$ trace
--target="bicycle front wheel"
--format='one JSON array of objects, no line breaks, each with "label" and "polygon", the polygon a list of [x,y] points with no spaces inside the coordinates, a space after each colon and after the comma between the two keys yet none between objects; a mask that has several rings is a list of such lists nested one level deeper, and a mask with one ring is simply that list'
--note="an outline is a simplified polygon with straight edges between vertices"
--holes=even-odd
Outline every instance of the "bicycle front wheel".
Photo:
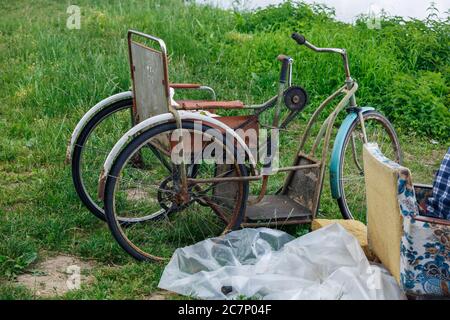
[{"label": "bicycle front wheel", "polygon": [[[363,164],[363,146],[364,142],[361,124],[358,116],[353,123],[347,133],[344,140],[344,146],[341,152],[339,170],[341,197],[337,199],[340,210],[345,219],[356,219],[362,222],[366,223],[366,195]],[[392,125],[387,118],[376,111],[370,111],[363,114],[364,124],[368,142],[371,143],[377,143],[382,153],[388,158],[401,164],[402,158],[400,146],[397,135]]]}]

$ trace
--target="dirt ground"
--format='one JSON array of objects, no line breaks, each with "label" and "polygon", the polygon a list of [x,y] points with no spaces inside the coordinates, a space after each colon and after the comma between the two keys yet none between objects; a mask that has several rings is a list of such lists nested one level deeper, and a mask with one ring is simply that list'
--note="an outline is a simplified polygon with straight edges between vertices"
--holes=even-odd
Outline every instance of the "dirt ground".
[{"label": "dirt ground", "polygon": [[17,282],[22,285],[23,285],[33,292],[37,296],[43,298],[62,295],[71,290],[77,289],[80,285],[89,283],[93,281],[93,277],[88,274],[94,265],[92,262],[84,261],[72,256],[59,255],[57,256],[50,257],[34,266],[28,273],[17,276]]},{"label": "dirt ground", "polygon": [[144,300],[169,300],[172,298],[177,297],[177,294],[164,290],[159,290],[146,297],[145,296]]}]

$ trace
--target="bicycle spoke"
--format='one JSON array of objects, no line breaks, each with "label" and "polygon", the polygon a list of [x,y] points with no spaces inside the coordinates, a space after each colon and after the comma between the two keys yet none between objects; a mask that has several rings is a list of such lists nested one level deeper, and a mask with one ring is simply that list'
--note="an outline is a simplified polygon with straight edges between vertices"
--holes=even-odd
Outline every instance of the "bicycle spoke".
[{"label": "bicycle spoke", "polygon": [[[366,214],[365,183],[362,162],[363,145],[362,132],[359,121],[356,126],[354,126],[344,147],[344,153],[340,179],[343,194],[341,199],[344,204],[344,209],[354,218],[365,222],[366,218]],[[393,134],[390,133],[390,128],[386,123],[384,118],[375,113],[366,117],[364,121],[365,128],[369,143],[377,143],[384,154],[391,159],[399,161],[397,142],[393,140]]]},{"label": "bicycle spoke", "polygon": [[[182,197],[179,179],[171,172],[167,172],[169,162],[164,161],[167,157],[148,148],[149,141],[157,141],[162,135],[169,134],[164,131],[158,135],[153,136],[127,154],[127,160],[122,164],[115,182],[115,206],[114,217],[124,217],[137,218],[147,215],[153,214],[153,219],[130,228],[125,226],[121,227],[120,235],[125,237],[125,241],[148,255],[168,258],[175,248],[192,244],[206,238],[220,235],[236,218],[241,209],[242,198],[243,182],[226,182],[220,181],[212,183],[192,185],[188,186],[187,199]],[[240,175],[239,168],[236,163],[217,173],[217,164],[204,162],[198,164],[186,165],[186,171],[189,176],[198,179],[207,179]],[[152,165],[144,168],[134,166],[131,160],[136,153],[141,153],[142,159]],[[194,154],[189,155],[185,149],[185,155],[195,158]],[[217,188],[224,188],[227,192],[218,191]]]}]

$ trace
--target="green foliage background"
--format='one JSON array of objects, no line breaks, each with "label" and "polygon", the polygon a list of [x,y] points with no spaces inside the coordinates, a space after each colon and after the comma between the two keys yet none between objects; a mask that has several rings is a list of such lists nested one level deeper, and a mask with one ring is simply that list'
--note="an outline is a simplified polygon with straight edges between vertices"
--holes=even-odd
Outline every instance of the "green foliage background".
[{"label": "green foliage background", "polygon": [[[296,71],[300,82],[310,90],[317,85],[324,90],[313,91],[314,95],[322,96],[340,81],[339,67],[335,67],[330,60],[315,56],[304,50],[292,51],[292,44],[288,43],[287,36],[292,30],[300,30],[313,44],[346,48],[349,52],[352,72],[361,87],[359,98],[360,104],[369,104],[381,110],[402,130],[410,134],[422,134],[444,140],[450,138],[450,27],[448,15],[446,20],[438,19],[436,8],[430,3],[428,19],[423,20],[411,20],[407,21],[400,17],[381,16],[380,29],[368,29],[367,18],[361,15],[354,26],[334,21],[334,10],[320,4],[311,6],[297,2],[287,2],[278,6],[272,6],[256,12],[234,14],[234,29],[245,34],[251,34],[253,38],[242,45],[238,52],[253,52],[255,61],[246,66],[258,74],[263,73],[265,69],[275,69],[270,60],[277,49],[287,51],[297,59]],[[230,42],[228,49],[231,55],[238,49]]]}]

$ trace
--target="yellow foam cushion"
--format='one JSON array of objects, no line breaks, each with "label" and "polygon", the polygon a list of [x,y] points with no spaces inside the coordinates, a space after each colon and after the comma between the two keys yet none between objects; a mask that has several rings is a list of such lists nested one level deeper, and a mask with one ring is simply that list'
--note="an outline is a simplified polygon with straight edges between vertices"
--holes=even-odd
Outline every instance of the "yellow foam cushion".
[{"label": "yellow foam cushion", "polygon": [[367,209],[368,242],[370,249],[395,278],[399,283],[400,273],[400,243],[402,235],[402,217],[399,210],[397,195],[398,169],[393,167],[388,163],[380,160],[369,146],[365,145],[363,151],[363,157],[365,178]]},{"label": "yellow foam cushion", "polygon": [[312,221],[311,228],[313,231],[326,226],[333,223],[338,223],[343,227],[357,239],[366,256],[370,261],[374,261],[374,256],[369,248],[368,244],[367,235],[367,228],[362,222],[355,220],[331,219],[315,219]]}]

